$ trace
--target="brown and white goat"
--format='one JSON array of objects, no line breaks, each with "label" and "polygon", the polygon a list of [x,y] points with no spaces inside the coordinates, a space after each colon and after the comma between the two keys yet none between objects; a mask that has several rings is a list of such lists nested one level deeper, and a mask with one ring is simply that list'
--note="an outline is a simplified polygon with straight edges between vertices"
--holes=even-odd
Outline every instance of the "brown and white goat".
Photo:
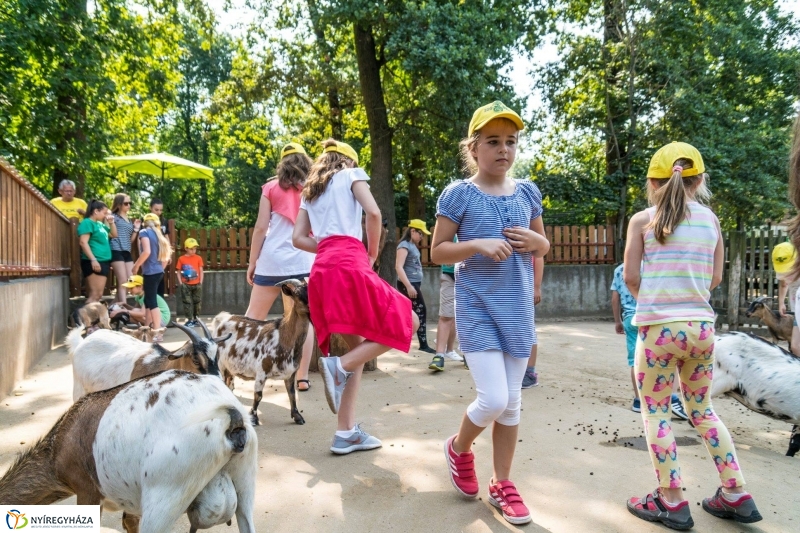
[{"label": "brown and white goat", "polygon": [[231,485],[236,495],[236,505],[225,505],[227,516],[214,516],[211,525],[230,520],[235,511],[239,533],[254,533],[253,510],[257,464],[257,436],[238,400],[218,378],[180,371],[168,371],[139,379],[112,389],[86,395],[72,405],[45,437],[21,455],[0,479],[0,504],[49,505],[76,494],[78,505],[102,505],[108,510],[123,510],[123,525],[127,533],[161,533],[172,531],[176,520],[189,509],[207,506],[205,502],[228,501]]},{"label": "brown and white goat", "polygon": [[182,370],[203,374],[220,375],[217,359],[217,343],[226,339],[200,338],[195,331],[178,324],[174,325],[186,333],[190,340],[177,350],[170,352],[158,344],[152,344],[140,341],[124,333],[107,330],[100,330],[85,338],[81,337],[82,328],[76,328],[66,337],[73,364],[73,399],[75,400],[88,393],[111,388],[143,376],[171,369]]},{"label": "brown and white goat", "polygon": [[768,303],[773,299],[766,297],[759,297],[751,302],[745,314],[748,318],[754,316],[760,319],[767,327],[775,343],[783,340],[790,343],[792,334],[793,324],[793,315],[782,316],[776,311],[771,309]]},{"label": "brown and white goat", "polygon": [[161,335],[166,331],[165,327],[154,329],[148,326],[133,327],[135,328],[127,327],[123,327],[122,332],[140,341],[148,343],[152,343],[154,338],[159,335]]},{"label": "brown and white goat", "polygon": [[279,283],[284,297],[284,314],[282,318],[260,321],[224,312],[217,315],[212,322],[211,330],[215,336],[228,338],[219,344],[217,361],[224,381],[232,391],[235,376],[247,380],[254,380],[254,401],[250,413],[254,426],[258,424],[257,408],[263,396],[263,389],[267,379],[283,379],[291,406],[291,417],[298,424],[305,424],[304,419],[297,408],[295,377],[302,355],[302,348],[309,330],[309,312],[307,286],[298,280],[289,280]]}]

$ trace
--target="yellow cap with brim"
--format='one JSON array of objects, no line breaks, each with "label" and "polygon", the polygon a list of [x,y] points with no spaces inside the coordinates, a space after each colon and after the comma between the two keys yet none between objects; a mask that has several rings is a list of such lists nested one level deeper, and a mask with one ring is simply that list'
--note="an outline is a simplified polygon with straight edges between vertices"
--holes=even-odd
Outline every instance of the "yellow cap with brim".
[{"label": "yellow cap with brim", "polygon": [[500,101],[495,101],[476,110],[469,124],[468,135],[470,137],[492,120],[498,118],[506,118],[512,121],[520,131],[524,130],[524,123],[519,115]]},{"label": "yellow cap with brim", "polygon": [[428,235],[432,234],[428,230],[426,224],[423,220],[417,219],[413,219],[409,221],[408,227],[417,229]]},{"label": "yellow cap with brim", "polygon": [[796,258],[796,251],[793,245],[788,242],[784,242],[775,246],[772,252],[772,261],[775,272],[779,274],[784,274],[788,272],[793,268]]},{"label": "yellow cap with brim", "polygon": [[673,168],[677,160],[682,159],[686,159],[691,161],[694,166],[682,170],[682,177],[691,177],[705,172],[704,162],[700,153],[695,147],[687,143],[675,141],[660,148],[653,156],[648,169],[647,178],[662,179],[670,178],[673,173]]},{"label": "yellow cap with brim", "polygon": [[154,222],[158,225],[160,225],[160,220],[159,216],[153,213],[148,213],[143,217],[143,221],[146,222],[150,221]]},{"label": "yellow cap with brim", "polygon": [[323,152],[336,152],[346,156],[351,159],[358,165],[358,155],[354,149],[348,144],[343,142],[335,141],[335,145],[324,148]]},{"label": "yellow cap with brim", "polygon": [[186,249],[195,248],[199,247],[199,244],[197,240],[193,238],[187,238],[184,243],[184,248]]},{"label": "yellow cap with brim", "polygon": [[285,145],[281,152],[281,158],[285,157],[289,155],[299,153],[306,154],[306,152],[300,144],[292,142]]},{"label": "yellow cap with brim", "polygon": [[139,286],[143,286],[143,277],[139,275],[133,275],[128,278],[127,282],[121,285],[127,288],[131,288]]}]

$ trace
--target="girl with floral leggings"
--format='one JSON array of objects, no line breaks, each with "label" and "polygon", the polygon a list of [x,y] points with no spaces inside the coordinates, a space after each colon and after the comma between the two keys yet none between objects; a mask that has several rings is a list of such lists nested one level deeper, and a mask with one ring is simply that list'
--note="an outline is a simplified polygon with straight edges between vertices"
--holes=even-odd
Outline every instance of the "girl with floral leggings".
[{"label": "girl with floral leggings", "polygon": [[714,313],[709,303],[710,292],[722,279],[724,249],[718,220],[714,213],[698,201],[707,200],[710,194],[705,184],[704,164],[700,153],[691,145],[675,142],[661,148],[652,158],[648,172],[648,195],[652,207],[638,213],[630,221],[625,257],[624,278],[637,303],[633,324],[639,327],[635,358],[635,370],[641,399],[646,440],[659,484],[657,490],[643,498],[631,498],[627,505],[630,512],[646,521],[659,521],[671,528],[681,530],[693,527],[689,504],[683,497],[681,471],[678,461],[678,451],[670,422],[671,410],[670,400],[673,384],[678,378],[692,423],[701,435],[720,477],[721,485],[713,497],[703,499],[703,509],[715,516],[747,523],[759,521],[761,517],[751,496],[743,490],[744,481],[730,434],[713,409],[710,398],[714,357]]}]

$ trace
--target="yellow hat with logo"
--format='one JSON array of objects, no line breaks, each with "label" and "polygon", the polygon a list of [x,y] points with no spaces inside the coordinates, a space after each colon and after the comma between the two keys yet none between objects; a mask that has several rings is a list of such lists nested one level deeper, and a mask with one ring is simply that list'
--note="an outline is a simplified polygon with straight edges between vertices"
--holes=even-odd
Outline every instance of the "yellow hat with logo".
[{"label": "yellow hat with logo", "polygon": [[194,248],[198,248],[199,244],[197,240],[193,238],[187,238],[184,243],[184,248],[187,249]]},{"label": "yellow hat with logo", "polygon": [[506,118],[512,121],[520,131],[524,130],[524,124],[520,116],[500,101],[495,101],[476,110],[470,122],[468,130],[468,136],[472,136],[475,131],[479,130],[492,120],[498,118]]},{"label": "yellow hat with logo", "polygon": [[151,221],[155,223],[160,226],[160,217],[154,213],[149,213],[145,215],[144,214],[143,221],[146,222]]},{"label": "yellow hat with logo", "polygon": [[659,149],[652,157],[647,174],[647,178],[664,179],[672,177],[675,162],[679,159],[687,159],[691,161],[693,165],[691,168],[682,169],[682,177],[691,177],[705,172],[704,162],[700,153],[695,147],[687,143],[677,141],[666,145]]},{"label": "yellow hat with logo", "polygon": [[408,227],[417,229],[423,232],[424,234],[428,235],[432,234],[428,230],[426,224],[423,220],[417,219],[413,219],[409,221]]},{"label": "yellow hat with logo", "polygon": [[297,143],[292,142],[287,144],[283,147],[281,153],[281,158],[285,157],[289,155],[299,153],[306,154],[306,152],[302,146]]},{"label": "yellow hat with logo", "polygon": [[796,258],[796,251],[794,246],[789,242],[785,242],[779,244],[773,248],[772,255],[772,261],[775,272],[779,274],[784,274],[788,272],[793,268]]},{"label": "yellow hat with logo", "polygon": [[336,152],[346,156],[351,159],[358,165],[358,155],[354,149],[348,144],[343,142],[335,141],[335,145],[324,148],[323,152]]},{"label": "yellow hat with logo", "polygon": [[143,277],[139,275],[133,275],[128,278],[127,282],[121,285],[127,288],[131,288],[139,286],[143,286]]}]

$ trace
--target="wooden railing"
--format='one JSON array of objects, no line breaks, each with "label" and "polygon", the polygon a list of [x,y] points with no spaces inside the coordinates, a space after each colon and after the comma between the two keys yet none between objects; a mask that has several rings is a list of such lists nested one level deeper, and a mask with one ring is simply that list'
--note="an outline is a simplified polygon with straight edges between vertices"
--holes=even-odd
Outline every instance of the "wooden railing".
[{"label": "wooden railing", "polygon": [[[545,226],[545,232],[552,248],[544,260],[548,264],[614,264],[614,225],[599,225],[597,226]],[[195,238],[199,245],[198,251],[209,270],[235,270],[247,268],[253,232],[253,228],[212,228],[210,229],[182,229],[177,231],[174,240],[176,247],[176,257],[183,252],[183,244],[187,238]],[[430,236],[424,235],[420,245],[422,265],[435,266],[430,259]],[[398,228],[396,238],[399,239],[406,228]]]},{"label": "wooden railing", "polygon": [[74,242],[71,224],[35,187],[26,180],[4,159],[0,158],[0,279],[5,279],[49,275],[63,275],[69,273],[72,247],[78,244]]}]

